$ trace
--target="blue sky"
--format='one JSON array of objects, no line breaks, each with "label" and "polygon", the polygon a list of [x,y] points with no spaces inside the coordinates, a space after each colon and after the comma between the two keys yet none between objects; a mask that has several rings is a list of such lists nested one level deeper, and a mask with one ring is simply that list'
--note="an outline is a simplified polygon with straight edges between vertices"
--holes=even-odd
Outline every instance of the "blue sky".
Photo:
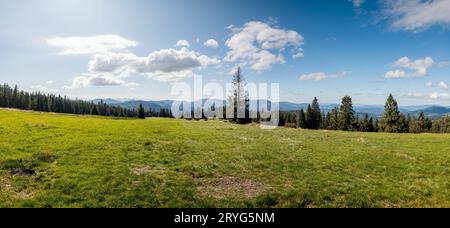
[{"label": "blue sky", "polygon": [[0,83],[18,84],[22,89],[56,93],[85,99],[100,98],[135,98],[149,100],[172,99],[170,92],[172,83],[183,81],[191,84],[193,75],[202,75],[205,82],[227,83],[231,80],[230,71],[237,65],[242,65],[247,82],[280,83],[281,100],[296,102],[310,102],[315,95],[323,103],[337,103],[343,95],[351,95],[357,104],[383,104],[389,93],[393,93],[401,105],[435,104],[450,105],[450,95],[448,88],[450,81],[450,0],[444,0],[364,0],[321,0],[311,1],[287,0],[283,1],[267,0],[219,0],[215,1],[199,0],[90,0],[20,0],[12,1],[0,0]]}]

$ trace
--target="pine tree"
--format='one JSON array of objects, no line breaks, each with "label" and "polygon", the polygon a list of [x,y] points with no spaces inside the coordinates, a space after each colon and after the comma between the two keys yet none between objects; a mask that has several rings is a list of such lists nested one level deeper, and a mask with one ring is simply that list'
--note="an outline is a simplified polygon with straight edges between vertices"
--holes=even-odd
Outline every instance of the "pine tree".
[{"label": "pine tree", "polygon": [[313,100],[311,107],[312,107],[314,114],[313,122],[312,123],[313,129],[319,129],[321,125],[322,120],[322,116],[319,103],[317,98],[316,96]]},{"label": "pine tree", "polygon": [[315,119],[314,121],[315,115],[314,111],[311,106],[312,105],[308,105],[306,113],[306,128],[309,129],[314,129],[314,125]]},{"label": "pine tree", "polygon": [[99,113],[96,105],[95,104],[92,108],[91,115],[99,115]]},{"label": "pine tree", "polygon": [[374,124],[373,118],[372,117],[369,119],[368,132],[376,132],[376,128]]},{"label": "pine tree", "polygon": [[380,124],[378,119],[376,119],[374,125],[374,132],[379,132],[380,130],[380,125],[379,127]]},{"label": "pine tree", "polygon": [[419,117],[417,121],[419,133],[427,132],[429,129],[428,119],[425,116],[424,112],[421,112],[419,115]]},{"label": "pine tree", "polygon": [[307,109],[306,116],[306,128],[311,129],[319,129],[321,125],[322,119],[322,115],[320,109],[320,108],[317,97],[316,99],[315,97],[310,106],[309,104]]},{"label": "pine tree", "polygon": [[397,102],[392,95],[391,93],[386,101],[384,114],[381,120],[381,127],[382,131],[392,133],[397,133],[401,132],[401,125],[400,120],[401,116],[399,110]]},{"label": "pine tree", "polygon": [[144,118],[146,117],[144,108],[142,104],[140,104],[138,110],[138,118],[142,119],[146,119]]},{"label": "pine tree", "polygon": [[360,121],[359,126],[359,131],[364,132],[369,132],[370,128],[370,122],[368,114],[365,114],[363,119]]},{"label": "pine tree", "polygon": [[332,109],[329,116],[329,123],[328,123],[330,131],[331,130],[338,130],[339,128],[339,111],[337,107],[336,107]]},{"label": "pine tree", "polygon": [[[232,112],[233,117],[230,120],[235,123],[244,124],[250,122],[248,114],[249,114],[248,108],[250,102],[247,94],[244,87],[245,87],[244,77],[243,77],[241,68],[237,67],[235,74],[233,76],[233,87],[230,95],[228,99],[228,103],[227,112],[229,112],[232,107],[230,106],[234,106]],[[245,113],[245,118],[239,118],[238,114]]]},{"label": "pine tree", "polygon": [[355,113],[353,108],[352,101],[351,97],[347,96],[346,96],[342,98],[342,103],[340,107],[339,118],[339,129],[344,131],[348,131],[353,130],[353,125],[355,121]]},{"label": "pine tree", "polygon": [[399,119],[398,123],[399,121],[399,128],[398,133],[405,133],[409,132],[409,124],[408,117],[407,119],[403,113],[400,113]]},{"label": "pine tree", "polygon": [[302,128],[303,129],[307,128],[307,122],[306,115],[303,109],[302,108],[299,112],[298,123],[298,125],[297,123],[298,128]]}]

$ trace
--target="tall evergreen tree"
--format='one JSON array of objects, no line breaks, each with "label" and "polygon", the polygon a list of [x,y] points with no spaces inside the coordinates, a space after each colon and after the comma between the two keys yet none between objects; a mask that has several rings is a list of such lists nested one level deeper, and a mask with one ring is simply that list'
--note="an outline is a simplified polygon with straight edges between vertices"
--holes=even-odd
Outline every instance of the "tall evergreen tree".
[{"label": "tall evergreen tree", "polygon": [[95,104],[92,108],[91,115],[99,115],[99,113],[98,109],[96,105]]},{"label": "tall evergreen tree", "polygon": [[314,98],[311,105],[308,105],[306,116],[306,120],[307,124],[306,124],[308,129],[319,129],[321,125],[322,119],[322,115],[320,110],[320,106],[317,98]]},{"label": "tall evergreen tree", "polygon": [[303,109],[302,108],[299,112],[298,118],[298,122],[297,127],[300,128],[304,129],[307,128],[307,122],[306,115]]},{"label": "tall evergreen tree", "polygon": [[368,114],[365,114],[363,119],[360,121],[359,126],[359,131],[364,132],[369,132],[370,128],[370,122]]},{"label": "tall evergreen tree", "polygon": [[146,119],[144,118],[146,117],[145,110],[142,104],[140,104],[138,110],[138,118],[142,119]]},{"label": "tall evergreen tree", "polygon": [[355,121],[355,113],[354,111],[351,97],[347,96],[346,96],[342,98],[342,102],[340,107],[339,116],[339,129],[344,131],[348,131],[353,130],[353,125]]},{"label": "tall evergreen tree", "polygon": [[334,107],[329,114],[329,121],[328,125],[330,130],[338,130],[339,128],[339,111],[337,107]]},{"label": "tall evergreen tree", "polygon": [[374,124],[373,118],[372,117],[369,119],[368,132],[376,132],[376,128]]},{"label": "tall evergreen tree", "polygon": [[[227,112],[231,111],[233,116],[230,120],[235,123],[243,124],[251,122],[249,115],[249,102],[248,94],[245,90],[245,86],[244,77],[241,68],[237,67],[235,74],[233,76],[233,82],[232,80],[233,87],[230,95],[228,99]],[[245,114],[240,118],[239,114]]]},{"label": "tall evergreen tree", "polygon": [[384,114],[381,120],[381,130],[385,132],[394,133],[402,132],[401,131],[401,126],[400,119],[401,117],[397,102],[392,95],[393,94],[390,94],[386,102],[385,107]]}]

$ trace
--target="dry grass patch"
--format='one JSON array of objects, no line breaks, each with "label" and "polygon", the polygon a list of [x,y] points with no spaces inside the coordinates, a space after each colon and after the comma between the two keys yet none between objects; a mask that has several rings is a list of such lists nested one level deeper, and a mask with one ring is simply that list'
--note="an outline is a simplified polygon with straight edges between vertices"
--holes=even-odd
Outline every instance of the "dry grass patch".
[{"label": "dry grass patch", "polygon": [[31,199],[34,197],[35,193],[36,192],[24,190],[22,191],[16,191],[14,188],[14,187],[10,181],[6,179],[0,179],[0,190],[5,192],[9,195],[14,199]]},{"label": "dry grass patch", "polygon": [[135,166],[131,168],[130,167],[130,172],[135,175],[140,176],[150,174],[161,174],[166,172],[166,170],[162,169],[153,169],[147,166]]},{"label": "dry grass patch", "polygon": [[263,183],[256,181],[248,179],[244,179],[239,177],[226,176],[216,179],[200,180],[200,186],[196,188],[200,194],[206,197],[210,197],[218,199],[231,198],[244,198],[248,199],[256,197],[260,195],[266,191],[267,187]]}]

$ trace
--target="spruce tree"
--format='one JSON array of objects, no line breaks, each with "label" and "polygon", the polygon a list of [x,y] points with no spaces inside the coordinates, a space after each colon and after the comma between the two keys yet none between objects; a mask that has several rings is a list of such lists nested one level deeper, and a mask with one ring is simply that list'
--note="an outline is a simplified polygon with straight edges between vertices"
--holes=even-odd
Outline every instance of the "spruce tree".
[{"label": "spruce tree", "polygon": [[421,112],[417,121],[417,127],[419,132],[418,133],[428,132],[431,129],[430,124],[430,120],[425,116],[424,112]]},{"label": "spruce tree", "polygon": [[339,129],[344,131],[348,131],[353,130],[353,126],[355,119],[355,113],[353,108],[352,101],[351,97],[347,96],[346,96],[342,98],[342,103],[340,107],[339,116]]},{"label": "spruce tree", "polygon": [[372,117],[369,119],[368,132],[374,132],[376,131],[376,127],[374,126],[374,122]]},{"label": "spruce tree", "polygon": [[95,104],[92,108],[91,113],[91,115],[99,115],[99,113],[96,105]]},{"label": "spruce tree", "polygon": [[359,130],[362,132],[369,132],[370,128],[370,122],[368,114],[365,114],[363,119],[360,122],[359,126]]},{"label": "spruce tree", "polygon": [[145,119],[145,112],[144,108],[142,104],[140,104],[138,110],[138,118],[143,119]]},{"label": "spruce tree", "polygon": [[307,128],[307,122],[306,115],[303,109],[302,108],[299,112],[298,123],[298,128],[302,128],[303,129]]},{"label": "spruce tree", "polygon": [[315,97],[311,105],[308,105],[306,116],[306,120],[307,124],[306,123],[306,128],[311,129],[319,129],[321,125],[322,119],[322,115],[320,111],[320,108],[317,97],[316,99]]},{"label": "spruce tree", "polygon": [[337,107],[336,107],[332,109],[330,113],[329,127],[330,130],[338,130],[339,128],[339,111]]},{"label": "spruce tree", "polygon": [[[250,122],[248,114],[249,114],[248,110],[249,106],[249,99],[244,87],[245,87],[244,77],[243,77],[241,68],[237,67],[235,74],[233,76],[233,80],[232,82],[233,86],[232,91],[230,91],[231,94],[228,99],[228,105],[227,109],[231,109],[233,108],[232,112],[233,116],[230,120],[235,123],[244,124]],[[238,115],[240,113],[245,113],[245,118],[239,118]],[[231,110],[227,110],[228,113]]]},{"label": "spruce tree", "polygon": [[400,119],[401,117],[397,102],[392,95],[393,94],[390,94],[386,102],[385,107],[384,114],[381,120],[381,127],[382,131],[390,133],[396,133],[401,132],[401,126]]},{"label": "spruce tree", "polygon": [[312,102],[311,106],[314,114],[313,123],[312,122],[313,129],[319,129],[321,125],[322,120],[322,116],[319,103],[317,97],[315,97]]}]

